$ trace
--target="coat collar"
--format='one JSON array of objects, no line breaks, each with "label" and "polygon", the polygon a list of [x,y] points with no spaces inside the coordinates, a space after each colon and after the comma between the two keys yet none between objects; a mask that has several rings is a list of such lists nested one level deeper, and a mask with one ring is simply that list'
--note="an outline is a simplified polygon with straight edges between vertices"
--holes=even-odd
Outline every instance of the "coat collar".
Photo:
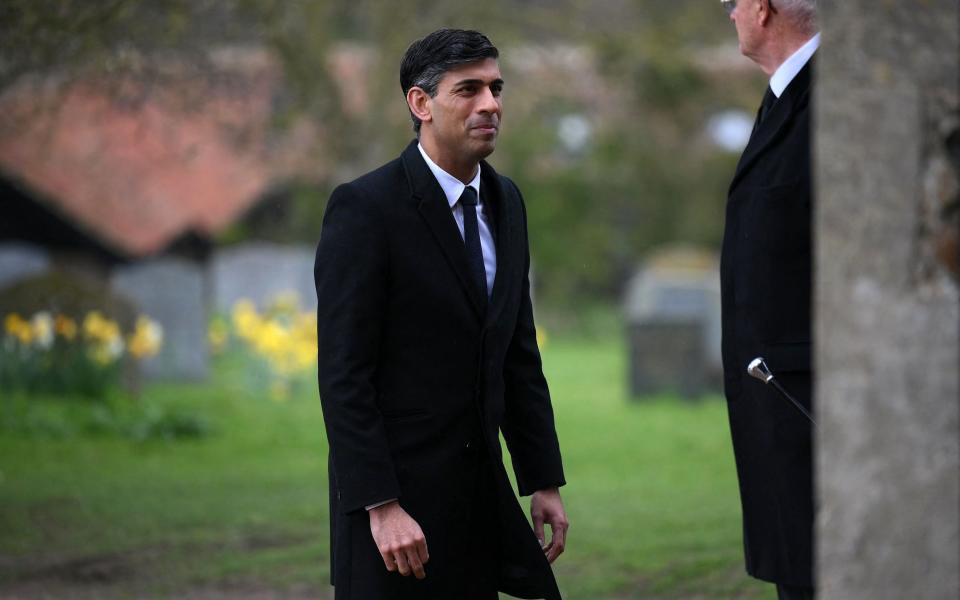
[{"label": "coat collar", "polygon": [[770,110],[769,114],[754,130],[739,162],[733,179],[730,185],[731,191],[738,182],[763,153],[766,148],[778,138],[784,127],[793,117],[799,109],[806,107],[809,101],[813,64],[812,58],[799,72],[787,87],[784,92]]},{"label": "coat collar", "polygon": [[485,205],[489,205],[491,217],[495,222],[496,238],[497,268],[491,300],[487,301],[482,292],[468,277],[469,264],[465,246],[445,194],[417,148],[417,140],[413,140],[403,152],[401,158],[410,187],[410,193],[420,213],[456,276],[459,283],[479,317],[493,318],[502,306],[504,270],[508,267],[505,249],[509,237],[506,213],[501,205],[503,194],[501,179],[488,163],[481,162],[481,188]]}]

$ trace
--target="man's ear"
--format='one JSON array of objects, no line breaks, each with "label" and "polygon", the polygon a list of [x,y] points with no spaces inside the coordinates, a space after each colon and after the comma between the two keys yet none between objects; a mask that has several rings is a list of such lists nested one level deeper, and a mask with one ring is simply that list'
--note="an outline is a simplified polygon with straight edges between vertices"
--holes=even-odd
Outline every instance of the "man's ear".
[{"label": "man's ear", "polygon": [[432,121],[432,116],[430,104],[430,97],[422,88],[414,86],[408,90],[406,98],[409,109],[413,115],[423,122],[428,122]]},{"label": "man's ear", "polygon": [[770,0],[757,0],[756,16],[760,25],[765,26],[769,21],[774,11]]}]

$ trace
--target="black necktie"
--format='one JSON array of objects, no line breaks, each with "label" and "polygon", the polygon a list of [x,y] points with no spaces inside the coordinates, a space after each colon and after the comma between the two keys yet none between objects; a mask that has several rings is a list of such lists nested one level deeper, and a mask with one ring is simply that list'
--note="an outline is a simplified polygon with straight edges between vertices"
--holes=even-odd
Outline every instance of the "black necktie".
[{"label": "black necktie", "polygon": [[777,99],[770,87],[768,86],[757,113],[757,115],[751,134],[751,138],[755,135],[762,122],[767,115]]},{"label": "black necktie", "polygon": [[768,87],[762,101],[759,113],[758,120],[761,123],[768,115],[773,106],[778,99],[770,87]]},{"label": "black necktie", "polygon": [[477,193],[473,187],[467,185],[458,201],[463,209],[464,233],[464,239],[472,277],[478,290],[482,292],[484,298],[487,298],[487,285],[484,261],[479,233],[479,227],[476,208],[478,203]]}]

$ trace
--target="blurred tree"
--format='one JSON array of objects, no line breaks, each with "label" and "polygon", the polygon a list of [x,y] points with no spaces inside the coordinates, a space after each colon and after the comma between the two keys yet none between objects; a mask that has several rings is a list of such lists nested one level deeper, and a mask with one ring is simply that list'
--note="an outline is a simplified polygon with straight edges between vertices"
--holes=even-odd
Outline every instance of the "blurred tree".
[{"label": "blurred tree", "polygon": [[[413,133],[397,80],[400,56],[411,41],[440,26],[476,28],[489,34],[500,48],[507,85],[504,135],[492,162],[517,181],[527,200],[540,300],[571,305],[573,298],[615,294],[639,257],[651,247],[677,239],[714,246],[719,243],[726,187],[737,158],[711,146],[704,135],[705,120],[716,111],[735,107],[753,111],[763,83],[753,72],[713,72],[698,59],[720,44],[735,44],[735,33],[718,3],[699,0],[487,0],[483,2],[413,0],[400,4],[375,0],[110,0],[6,0],[0,6],[0,91],[24,80],[62,81],[95,75],[107,82],[133,77],[151,86],[162,86],[166,76],[189,77],[217,82],[224,78],[213,57],[219,49],[236,46],[263,47],[280,60],[286,84],[273,100],[275,125],[279,132],[306,117],[321,130],[314,174],[280,182],[262,207],[223,238],[232,241],[250,236],[315,242],[327,196],[333,186],[394,157]],[[362,71],[357,77],[344,78],[344,56]]]}]

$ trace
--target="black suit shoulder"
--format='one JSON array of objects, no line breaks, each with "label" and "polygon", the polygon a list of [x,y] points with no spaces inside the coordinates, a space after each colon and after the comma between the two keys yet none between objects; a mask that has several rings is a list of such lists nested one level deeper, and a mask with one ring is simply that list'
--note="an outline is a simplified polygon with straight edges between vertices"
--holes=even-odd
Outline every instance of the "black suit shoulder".
[{"label": "black suit shoulder", "polygon": [[409,188],[401,160],[397,158],[349,182],[343,183],[336,188],[331,196],[331,200],[339,196],[349,197],[358,202],[367,203],[371,206],[382,204],[397,193],[407,192]]}]

